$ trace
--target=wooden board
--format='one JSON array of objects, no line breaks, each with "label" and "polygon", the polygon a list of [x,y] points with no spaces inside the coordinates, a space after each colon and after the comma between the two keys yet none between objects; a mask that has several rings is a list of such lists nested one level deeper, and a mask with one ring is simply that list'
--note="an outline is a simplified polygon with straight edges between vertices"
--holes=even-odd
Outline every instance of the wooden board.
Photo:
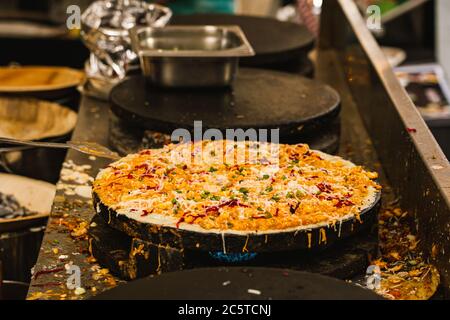
[{"label": "wooden board", "polygon": [[78,86],[84,79],[84,73],[78,70],[62,67],[23,66],[25,67],[0,67],[0,93],[14,93],[57,90]]}]

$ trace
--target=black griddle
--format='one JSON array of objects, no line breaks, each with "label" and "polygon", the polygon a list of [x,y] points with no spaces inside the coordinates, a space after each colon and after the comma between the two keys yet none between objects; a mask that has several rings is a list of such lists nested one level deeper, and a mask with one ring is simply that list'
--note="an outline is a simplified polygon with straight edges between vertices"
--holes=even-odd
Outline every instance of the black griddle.
[{"label": "black griddle", "polygon": [[[149,149],[160,148],[172,141],[170,135],[150,130],[143,129],[132,125],[120,119],[115,115],[110,112],[110,117],[108,141],[109,145],[121,155],[125,155],[138,152],[145,149]],[[309,145],[311,149],[321,151],[330,154],[335,154],[339,148],[340,134],[340,120],[339,117],[327,125],[322,127],[319,132],[311,132],[306,134],[297,132],[291,136],[280,137],[280,143],[290,144],[305,143]]]},{"label": "black griddle", "polygon": [[219,268],[204,268],[166,273],[159,276],[149,277],[118,286],[95,297],[94,300],[114,300],[118,299],[131,300],[188,300],[211,299],[256,300],[279,299],[313,299],[328,300],[332,299],[345,300],[382,300],[382,297],[369,290],[332,278],[316,274],[275,268],[264,268],[223,267]]},{"label": "black griddle", "polygon": [[182,227],[177,228],[173,225],[146,223],[141,222],[118,213],[101,202],[97,194],[93,191],[93,202],[98,214],[107,222],[109,226],[128,235],[156,245],[182,250],[187,249],[228,253],[254,252],[255,253],[288,251],[293,250],[309,250],[317,248],[326,248],[336,242],[349,237],[370,227],[377,219],[380,204],[381,192],[376,193],[376,197],[370,205],[361,211],[358,217],[351,217],[341,220],[333,225],[318,225],[310,228],[296,229],[269,233],[259,232],[244,234],[238,234],[227,232],[200,232],[187,230]]},{"label": "black griddle", "polygon": [[240,58],[240,65],[254,67],[294,72],[300,72],[304,75],[311,73],[313,68],[307,56],[308,51],[313,48],[314,40],[314,36],[309,32],[305,26],[296,23],[280,21],[272,18],[239,15],[217,14],[195,14],[191,15],[180,15],[172,17],[171,24],[176,25],[239,25],[242,29],[253,48],[256,56]]},{"label": "black griddle", "polygon": [[121,279],[132,280],[156,274],[187,269],[221,266],[242,266],[284,268],[317,273],[341,279],[351,279],[365,271],[369,263],[368,256],[376,256],[378,248],[378,229],[376,225],[367,232],[340,241],[334,244],[332,249],[326,250],[322,247],[311,250],[299,250],[282,252],[258,253],[260,254],[250,253],[224,255],[220,252],[208,252],[196,250],[180,249],[150,243],[141,239],[131,237],[124,233],[109,227],[102,217],[95,215],[91,221],[92,226],[88,231],[89,240],[92,255],[102,266]]},{"label": "black griddle", "polygon": [[142,128],[153,130],[158,132],[171,134],[174,129],[183,128],[193,131],[194,120],[202,120],[203,129],[215,128],[224,132],[229,128],[280,129],[280,137],[311,133],[320,127],[328,124],[337,117],[340,109],[340,99],[338,94],[330,87],[309,79],[299,76],[275,71],[246,68],[241,68],[232,88],[219,88],[206,90],[192,89],[165,89],[154,87],[147,83],[143,76],[133,76],[126,79],[113,88],[110,95],[111,109],[121,120],[126,121]]}]

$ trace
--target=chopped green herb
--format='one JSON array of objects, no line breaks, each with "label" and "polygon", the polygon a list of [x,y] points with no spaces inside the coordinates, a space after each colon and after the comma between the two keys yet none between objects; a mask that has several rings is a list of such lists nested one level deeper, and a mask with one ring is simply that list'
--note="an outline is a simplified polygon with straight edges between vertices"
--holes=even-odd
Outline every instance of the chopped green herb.
[{"label": "chopped green herb", "polygon": [[297,190],[295,195],[296,195],[297,198],[301,198],[304,197],[305,194],[300,190]]},{"label": "chopped green herb", "polygon": [[220,197],[216,195],[214,195],[209,198],[214,201],[219,201],[220,199]]},{"label": "chopped green herb", "polygon": [[280,199],[281,198],[277,195],[274,195],[274,197],[273,195],[271,199],[275,201],[279,201]]},{"label": "chopped green herb", "polygon": [[262,178],[263,179],[265,180],[270,178],[271,177],[267,174],[264,174]]},{"label": "chopped green herb", "polygon": [[213,168],[215,167],[210,167],[209,170],[209,172],[215,172],[219,169]]},{"label": "chopped green herb", "polygon": [[209,197],[210,193],[209,191],[204,191],[206,190],[202,191],[201,196],[202,199],[205,199]]},{"label": "chopped green herb", "polygon": [[273,187],[271,186],[268,187],[264,190],[267,192],[269,192],[273,191]]},{"label": "chopped green herb", "polygon": [[239,190],[239,192],[244,193],[242,194],[247,195],[249,191],[247,188],[241,187]]}]

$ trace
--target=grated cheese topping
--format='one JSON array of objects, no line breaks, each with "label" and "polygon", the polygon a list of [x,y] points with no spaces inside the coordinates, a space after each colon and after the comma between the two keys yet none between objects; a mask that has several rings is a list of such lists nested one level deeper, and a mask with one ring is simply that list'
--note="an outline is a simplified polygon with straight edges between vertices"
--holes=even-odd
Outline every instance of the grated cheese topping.
[{"label": "grated cheese topping", "polygon": [[168,145],[161,149],[152,149],[129,155],[113,163],[99,173],[93,184],[93,190],[103,204],[128,217],[138,221],[198,231],[239,233],[244,232],[271,232],[328,225],[353,217],[359,217],[359,213],[373,203],[381,187],[374,180],[378,173],[365,171],[362,167],[338,157],[312,150],[305,144],[290,145],[243,141],[239,142],[223,140]]}]

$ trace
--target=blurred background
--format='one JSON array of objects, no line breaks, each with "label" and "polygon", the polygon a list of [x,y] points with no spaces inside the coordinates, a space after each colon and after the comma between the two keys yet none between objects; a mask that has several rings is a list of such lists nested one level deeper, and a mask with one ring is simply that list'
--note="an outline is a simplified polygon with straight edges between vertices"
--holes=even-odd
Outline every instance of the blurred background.
[{"label": "blurred background", "polygon": [[[414,66],[398,70],[399,78],[420,110],[447,155],[450,156],[450,143],[449,132],[450,122],[449,92],[447,83],[450,72],[450,46],[449,19],[445,19],[450,13],[450,0],[355,0],[364,14],[369,5],[377,4],[380,8],[382,15],[382,29],[373,32],[380,44],[386,47],[385,51],[394,66],[403,65]],[[89,52],[81,42],[78,30],[68,30],[65,25],[67,17],[67,6],[75,4],[83,10],[89,6],[92,0],[11,0],[0,2],[0,65],[49,65],[66,66],[82,69]],[[198,13],[224,13],[263,16],[305,24],[313,34],[317,34],[322,0],[160,0],[151,2],[159,3],[169,6],[175,15]]]}]

